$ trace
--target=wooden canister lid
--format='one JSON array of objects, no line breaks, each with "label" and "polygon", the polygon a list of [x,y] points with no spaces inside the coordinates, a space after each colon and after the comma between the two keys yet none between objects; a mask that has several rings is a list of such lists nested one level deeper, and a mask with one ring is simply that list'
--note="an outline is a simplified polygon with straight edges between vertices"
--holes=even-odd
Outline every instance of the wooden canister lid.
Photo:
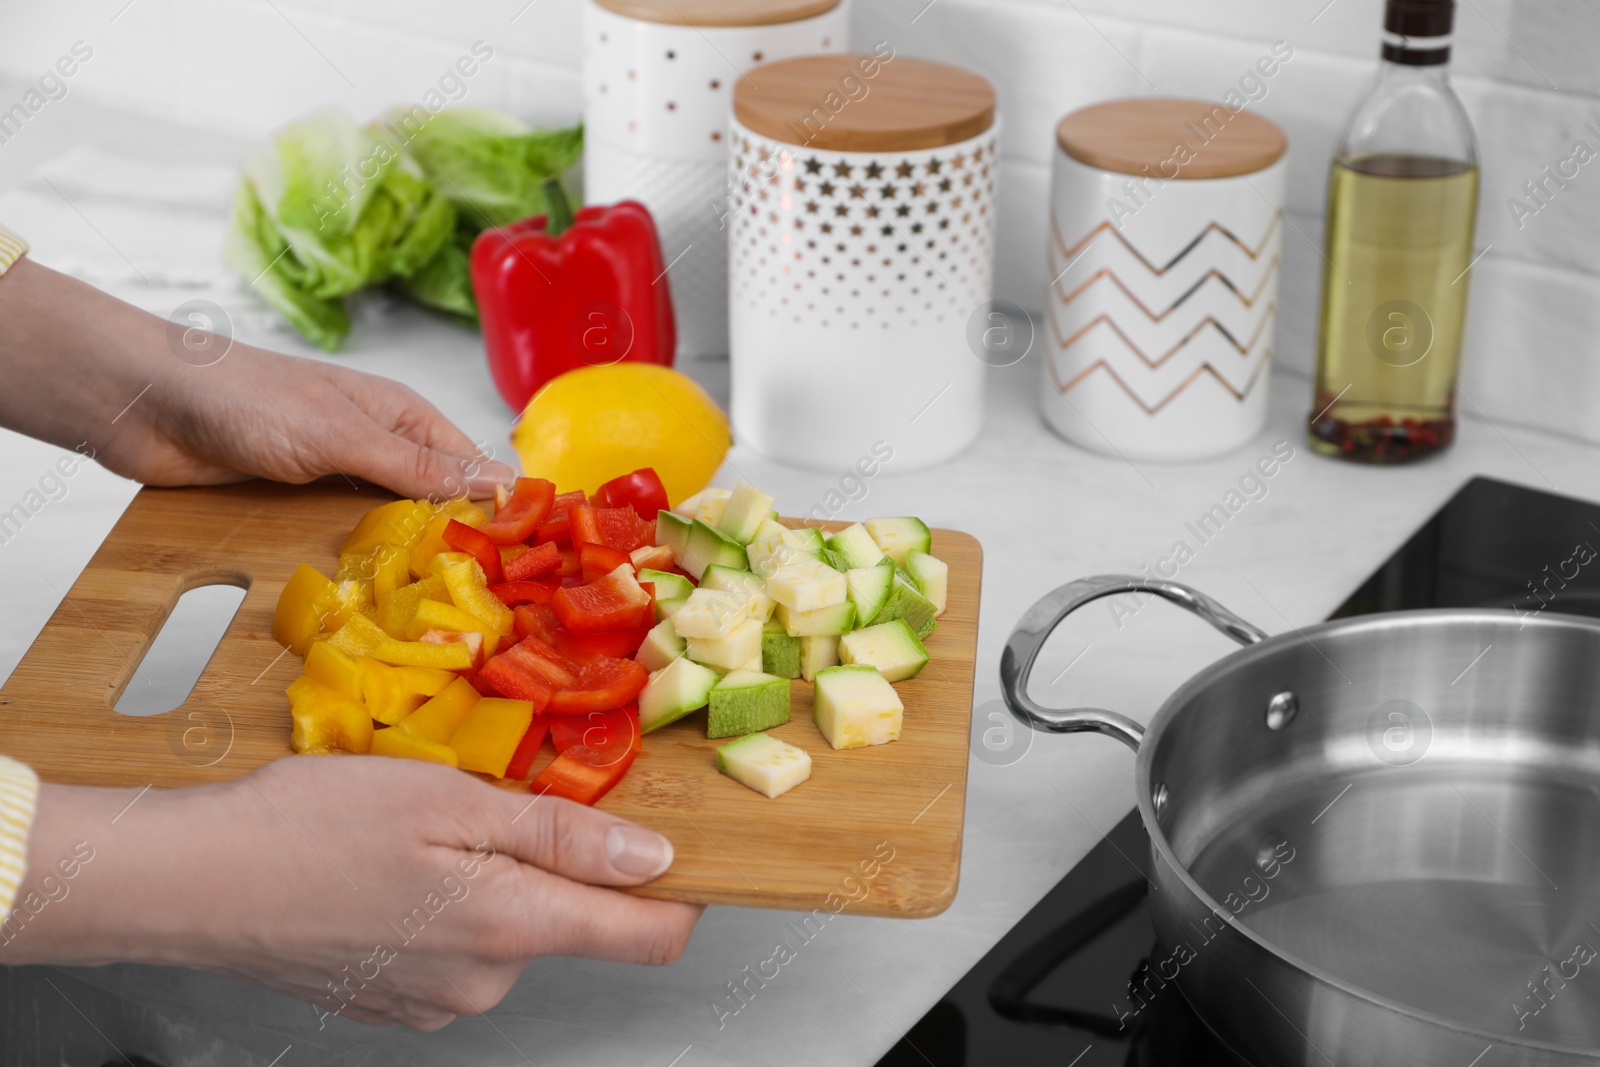
[{"label": "wooden canister lid", "polygon": [[1057,139],[1062,150],[1081,163],[1111,172],[1148,175],[1169,180],[1226,178],[1257,172],[1275,163],[1287,149],[1287,136],[1277,123],[1249,111],[1234,112],[1222,103],[1185,98],[1126,98],[1089,106],[1069,114],[1058,126]]},{"label": "wooden canister lid", "polygon": [[617,15],[646,22],[704,28],[764,26],[798,21],[819,16],[837,8],[843,0],[594,0],[600,7]]},{"label": "wooden canister lid", "polygon": [[913,151],[951,145],[977,136],[993,126],[996,106],[996,91],[985,78],[956,66],[906,56],[846,53],[800,57],[758,67],[739,80],[733,94],[735,118],[748,129],[774,140],[832,151]]}]

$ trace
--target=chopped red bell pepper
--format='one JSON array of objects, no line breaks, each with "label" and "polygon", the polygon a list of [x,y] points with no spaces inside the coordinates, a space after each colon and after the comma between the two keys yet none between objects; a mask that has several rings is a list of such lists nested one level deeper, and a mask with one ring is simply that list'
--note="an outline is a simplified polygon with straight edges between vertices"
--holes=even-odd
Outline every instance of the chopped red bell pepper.
[{"label": "chopped red bell pepper", "polygon": [[559,584],[555,580],[513,581],[490,586],[490,591],[509,607],[529,603],[548,604]]},{"label": "chopped red bell pepper", "polygon": [[563,689],[575,685],[581,666],[538,637],[532,636],[524,639],[494,658],[505,660],[522,670],[537,677],[550,688]]},{"label": "chopped red bell pepper", "polygon": [[506,581],[522,581],[540,577],[558,569],[561,563],[560,549],[555,545],[548,542],[530,548],[504,564],[504,576]]},{"label": "chopped red bell pepper", "polygon": [[555,498],[549,513],[536,531],[536,540],[541,543],[552,542],[559,544],[570,544],[569,510],[573,506],[587,503],[587,498],[581,490],[558,494]]},{"label": "chopped red bell pepper", "polygon": [[597,757],[585,751],[588,746],[576,745],[559,754],[531,783],[530,788],[535,794],[559,796],[586,805],[594,805],[624,777],[642,747],[640,738],[636,734],[632,746],[623,756],[608,764],[601,762],[605,757]]},{"label": "chopped red bell pepper", "polygon": [[446,525],[442,533],[443,541],[452,549],[470,554],[477,560],[490,584],[501,583],[504,579],[502,561],[498,545],[481,531],[452,518]]},{"label": "chopped red bell pepper", "polygon": [[550,686],[532,671],[501,654],[490,658],[477,673],[479,680],[487,683],[497,691],[497,695],[530,702],[533,707],[533,715],[540,715],[548,708],[554,694]]},{"label": "chopped red bell pepper", "polygon": [[638,584],[630,567],[618,568],[599,580],[574,588],[561,588],[555,593],[550,606],[565,627],[575,633],[597,633],[602,631],[634,628],[643,624],[653,608],[651,597]]},{"label": "chopped red bell pepper", "polygon": [[508,763],[504,777],[511,780],[525,781],[549,731],[551,720],[544,716],[535,716]]},{"label": "chopped red bell pepper", "polygon": [[558,549],[560,561],[559,567],[551,574],[557,578],[578,578],[581,574],[581,561],[577,551],[569,548]]},{"label": "chopped red bell pepper", "polygon": [[497,545],[514,545],[527,540],[544,520],[552,508],[555,497],[555,486],[545,479],[518,477],[514,489],[504,504],[498,507],[492,519],[481,528],[481,532]]},{"label": "chopped red bell pepper", "polygon": [[479,669],[472,669],[460,673],[480,696],[499,697],[504,695],[497,688],[481,677]]},{"label": "chopped red bell pepper", "polygon": [[644,521],[631,506],[608,508],[587,506],[575,507],[570,511],[570,535],[574,545],[597,544],[626,553],[638,548],[655,544],[655,523]]},{"label": "chopped red bell pepper", "polygon": [[609,481],[600,486],[594,495],[594,503],[600,507],[613,508],[631,506],[642,519],[652,522],[656,520],[658,512],[670,508],[668,496],[662,482],[653,469],[646,467]]},{"label": "chopped red bell pepper", "polygon": [[587,582],[596,581],[610,573],[620,566],[632,566],[632,561],[628,553],[607,547],[601,544],[583,543],[578,550],[582,577]]},{"label": "chopped red bell pepper", "polygon": [[650,631],[649,623],[637,628],[616,630],[587,634],[576,634],[563,629],[555,631],[551,642],[558,650],[571,659],[584,663],[599,656],[628,657],[636,653]]},{"label": "chopped red bell pepper", "polygon": [[672,365],[677,342],[669,284],[655,225],[648,209],[636,201],[584,208],[569,218],[565,194],[558,189],[550,198],[551,213],[481,232],[473,245],[470,262],[491,376],[506,404],[519,413],[542,385],[567,370],[630,361]]},{"label": "chopped red bell pepper", "polygon": [[598,656],[583,664],[577,675],[574,685],[558,692],[552,697],[548,709],[551,714],[566,715],[609,710],[620,707],[635,700],[648,680],[649,673],[643,665],[634,660]]},{"label": "chopped red bell pepper", "polygon": [[515,635],[520,640],[535,636],[547,644],[555,644],[555,636],[561,628],[559,621],[552,610],[544,604],[532,603],[523,605],[513,609]]},{"label": "chopped red bell pepper", "polygon": [[633,746],[640,733],[637,705],[629,705],[603,712],[593,712],[580,716],[547,716],[550,738],[559,754],[577,747],[584,749],[577,758],[597,761],[591,765],[605,767],[624,757]]}]

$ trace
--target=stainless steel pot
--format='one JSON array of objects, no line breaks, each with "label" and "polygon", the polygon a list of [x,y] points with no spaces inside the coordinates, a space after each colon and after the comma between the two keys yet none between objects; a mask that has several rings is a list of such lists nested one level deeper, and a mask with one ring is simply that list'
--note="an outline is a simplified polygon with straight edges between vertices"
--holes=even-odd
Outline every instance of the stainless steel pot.
[{"label": "stainless steel pot", "polygon": [[[1151,909],[1161,946],[1150,976],[1124,1006],[1131,1017],[1174,985],[1222,1040],[1256,1065],[1434,1064],[1484,1067],[1600,1063],[1600,619],[1482,609],[1411,611],[1344,619],[1269,637],[1209,598],[1177,583],[1107,575],[1066,584],[1031,607],[1007,642],[1000,665],[1003,696],[1014,715],[1041,731],[1105,733],[1135,748],[1138,807],[1151,841]],[[1027,694],[1029,674],[1049,634],[1066,615],[1097,598],[1120,593],[1151,593],[1188,609],[1245,646],[1196,675],[1165,701],[1147,728],[1107,709],[1042,707]]]}]

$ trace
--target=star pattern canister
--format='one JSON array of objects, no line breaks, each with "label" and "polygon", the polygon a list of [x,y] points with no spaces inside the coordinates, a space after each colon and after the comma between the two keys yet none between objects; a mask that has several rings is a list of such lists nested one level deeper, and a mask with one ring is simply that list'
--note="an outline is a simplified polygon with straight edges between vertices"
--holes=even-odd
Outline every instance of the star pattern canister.
[{"label": "star pattern canister", "polygon": [[729,307],[733,421],[736,438],[777,459],[822,471],[847,470],[865,455],[892,449],[892,470],[909,470],[946,460],[970,444],[982,425],[984,361],[968,344],[968,323],[989,304],[992,286],[999,151],[995,91],[986,79],[955,66],[903,56],[883,42],[870,52],[801,58],[757,68],[735,88],[730,150]]},{"label": "star pattern canister", "polygon": [[583,86],[586,141],[584,165],[585,200],[602,205],[630,198],[646,204],[655,220],[670,274],[680,353],[686,357],[727,355],[727,242],[726,227],[727,117],[733,88],[757,65],[794,56],[842,50],[848,46],[849,0],[586,0],[583,33]]},{"label": "star pattern canister", "polygon": [[1051,196],[1046,322],[1040,339],[1044,355],[1043,413],[1048,423],[1065,438],[1086,448],[1134,459],[1187,460],[1239,449],[1261,431],[1266,415],[1282,249],[1287,139],[1280,127],[1260,115],[1220,103],[1189,99],[1133,98],[1093,105],[1068,115],[1058,127]]}]

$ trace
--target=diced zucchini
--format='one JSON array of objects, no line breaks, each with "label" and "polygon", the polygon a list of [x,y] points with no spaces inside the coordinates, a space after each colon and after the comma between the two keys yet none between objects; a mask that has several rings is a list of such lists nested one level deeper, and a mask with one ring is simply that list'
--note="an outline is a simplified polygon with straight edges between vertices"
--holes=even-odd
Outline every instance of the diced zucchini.
[{"label": "diced zucchini", "polygon": [[803,750],[764,733],[754,733],[722,746],[716,752],[716,764],[719,772],[769,798],[775,798],[810,778],[812,764],[811,757]]},{"label": "diced zucchini", "polygon": [[781,604],[776,608],[775,619],[792,636],[798,637],[815,636],[837,636],[850,632],[856,621],[854,606],[847,600],[839,604],[804,612],[794,611]]},{"label": "diced zucchini", "polygon": [[676,634],[672,620],[664,618],[651,629],[635,655],[638,662],[651,672],[661,670],[686,652],[685,640]]},{"label": "diced zucchini", "polygon": [[824,546],[825,540],[821,531],[814,527],[804,527],[799,529],[785,530],[783,536],[784,542],[798,551],[815,555],[820,553]]},{"label": "diced zucchini", "polygon": [[657,600],[688,597],[694,588],[693,584],[682,575],[648,568],[643,568],[638,571],[637,581],[641,583],[651,583],[654,588],[654,594]]},{"label": "diced zucchini", "polygon": [[810,561],[821,562],[819,554],[799,550],[785,540],[780,540],[774,543],[757,542],[749,547],[747,556],[751,571],[764,579],[768,579],[782,567],[798,562]]},{"label": "diced zucchini", "polygon": [[727,501],[731,495],[731,490],[712,486],[704,489],[681,502],[672,511],[691,520],[696,519],[715,525],[720,518]]},{"label": "diced zucchini", "polygon": [[709,699],[710,709],[707,721],[707,737],[713,739],[754,733],[787,723],[790,715],[790,686],[788,680],[761,672],[738,669],[725,675],[713,689]]},{"label": "diced zucchini", "polygon": [[759,655],[736,669],[750,673],[767,673],[762,670],[762,661]]},{"label": "diced zucchini", "polygon": [[758,544],[774,544],[782,541],[787,528],[778,523],[776,513],[774,513],[762,521],[750,543],[752,547]]},{"label": "diced zucchini", "polygon": [[686,551],[692,520],[670,511],[664,510],[658,513],[656,527],[656,542],[671,549],[674,559],[681,561]]},{"label": "diced zucchini", "polygon": [[679,560],[681,567],[698,581],[707,566],[718,565],[739,569],[746,569],[747,559],[744,547],[713,526],[701,520],[695,520],[691,528],[685,553]]},{"label": "diced zucchini", "polygon": [[905,567],[919,592],[934,605],[936,614],[942,615],[947,606],[949,568],[947,564],[923,551],[913,549],[907,553]]},{"label": "diced zucchini", "polygon": [[849,599],[855,608],[856,619],[864,624],[875,617],[889,600],[895,570],[886,557],[878,566],[852,569],[846,572]]},{"label": "diced zucchini", "polygon": [[765,673],[788,679],[800,678],[800,638],[791,636],[780,623],[770,622],[763,627],[762,660],[761,670]]},{"label": "diced zucchini", "polygon": [[707,639],[687,638],[686,656],[697,663],[726,670],[740,669],[761,656],[763,624],[755,619],[741,617],[725,637]]},{"label": "diced zucchini", "polygon": [[839,559],[841,567],[846,570],[876,566],[884,555],[869,533],[867,526],[856,523],[836,533],[825,542],[827,548]]},{"label": "diced zucchini", "polygon": [[657,622],[670,619],[687,603],[687,597],[680,598],[656,599],[654,606],[654,615]]},{"label": "diced zucchini", "polygon": [[802,558],[781,567],[767,578],[767,595],[792,611],[807,612],[848,602],[848,588],[844,574],[817,560]]},{"label": "diced zucchini", "polygon": [[671,617],[676,633],[683,638],[718,639],[726,637],[740,621],[750,618],[745,608],[745,597],[742,593],[701,587],[694,589],[683,606]]},{"label": "diced zucchini", "polygon": [[807,681],[813,681],[820,670],[839,665],[839,636],[824,635],[822,636],[803,636],[798,638],[801,676]]},{"label": "diced zucchini", "polygon": [[716,524],[720,530],[742,545],[750,543],[755,537],[763,521],[771,511],[775,499],[746,482],[740,481],[728,498],[723,511]]},{"label": "diced zucchini", "polygon": [[929,656],[921,641],[904,619],[897,619],[890,622],[866,627],[841,636],[839,654],[843,664],[863,664],[875,667],[888,682],[895,682],[915,677],[928,662]]},{"label": "diced zucchini", "polygon": [[648,733],[687,715],[708,703],[711,691],[719,679],[717,673],[684,657],[673,660],[664,668],[653,673],[637,698],[641,733]]},{"label": "diced zucchini", "polygon": [[881,550],[899,565],[904,566],[908,552],[914,550],[926,553],[931,552],[931,532],[922,520],[912,517],[896,517],[868,520],[865,526],[872,539]]},{"label": "diced zucchini", "polygon": [[934,604],[925,597],[912,585],[896,575],[892,583],[889,598],[879,612],[868,621],[868,626],[903,618],[921,637],[932,630],[928,625],[937,613]]},{"label": "diced zucchini", "polygon": [[775,603],[767,593],[765,579],[751,571],[739,570],[711,564],[702,575],[700,588],[738,593],[746,598],[745,609],[751,616],[764,622],[771,617]]},{"label": "diced zucchini", "polygon": [[902,729],[903,705],[893,687],[874,667],[863,665],[843,665],[818,671],[815,682],[814,721],[834,750],[861,747],[897,740]]}]

